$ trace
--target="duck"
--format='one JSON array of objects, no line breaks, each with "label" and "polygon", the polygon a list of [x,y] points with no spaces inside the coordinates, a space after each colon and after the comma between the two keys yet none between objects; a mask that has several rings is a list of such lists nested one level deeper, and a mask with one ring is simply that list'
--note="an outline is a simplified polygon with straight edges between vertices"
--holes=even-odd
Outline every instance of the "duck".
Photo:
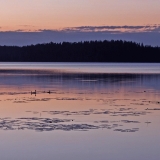
[{"label": "duck", "polygon": [[31,95],[34,94],[36,95],[36,89],[33,93],[31,90]]},{"label": "duck", "polygon": [[49,94],[51,93],[50,90],[46,93],[50,93]]}]

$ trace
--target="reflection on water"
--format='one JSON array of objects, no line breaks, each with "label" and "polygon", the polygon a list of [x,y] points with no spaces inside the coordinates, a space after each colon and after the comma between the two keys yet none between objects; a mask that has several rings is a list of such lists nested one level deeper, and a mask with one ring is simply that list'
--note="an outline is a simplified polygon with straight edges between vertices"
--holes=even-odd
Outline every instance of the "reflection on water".
[{"label": "reflection on water", "polygon": [[[8,118],[1,118],[0,125],[0,129],[5,130],[22,130],[26,129],[38,131],[48,131],[61,130],[68,131],[77,130],[86,131],[92,129],[99,129],[103,128],[108,129],[115,129],[116,130],[113,131],[130,132],[134,132],[139,130],[139,128],[123,129],[116,129],[114,128],[121,127],[122,127],[127,123],[132,124],[137,123],[141,123],[138,121],[122,120],[113,122],[108,120],[98,121],[94,121],[92,125],[90,124],[74,124],[76,121],[72,119],[63,119],[33,117],[29,118],[22,117],[24,118],[18,118],[14,119]],[[136,111],[135,109],[129,108],[121,108],[113,111],[112,109],[104,110],[100,110],[92,109],[88,111],[79,111],[75,112],[65,111],[42,111],[51,115],[61,115],[70,117],[74,115],[79,116],[90,116],[94,114],[101,116],[103,115],[118,116],[125,116],[123,117],[130,116],[128,117],[135,116],[141,116],[151,112],[141,111]],[[34,114],[38,114],[39,112],[34,112],[31,113]],[[71,124],[65,124],[66,122]],[[28,111],[26,112],[30,112],[32,111]],[[40,115],[41,115],[41,112],[40,111]]]},{"label": "reflection on water", "polygon": [[60,71],[63,72],[63,71],[81,73],[143,73],[141,74],[148,73],[153,74],[160,73],[160,64],[158,63],[135,63],[40,63],[16,63],[17,62],[8,63],[4,62],[6,63],[1,62],[0,64],[0,68],[3,70],[9,69],[11,70],[24,69],[36,69],[50,70],[58,72]]},{"label": "reflection on water", "polygon": [[85,73],[59,72],[52,70],[0,70],[0,82],[1,88],[20,87],[28,88],[29,87],[33,89],[36,88],[45,88],[43,89],[50,88],[50,90],[53,90],[61,88],[60,87],[64,89],[73,88],[80,89],[83,88],[84,90],[86,85],[87,89],[99,88],[101,89],[105,87],[107,90],[108,86],[109,88],[121,86],[126,86],[145,87],[150,87],[155,89],[159,89],[160,85],[159,78],[160,80],[160,74],[125,74],[119,73],[115,74],[115,73],[110,74],[106,73]]},{"label": "reflection on water", "polygon": [[[118,73],[101,73],[94,72],[94,66],[92,72],[79,72],[71,70],[72,65],[69,66],[70,71],[63,66],[59,68],[53,69],[50,65],[46,70],[41,68],[24,66],[19,70],[19,64],[15,67],[8,65],[5,69],[4,64],[0,71],[0,133],[4,143],[0,145],[0,149],[3,150],[2,155],[2,159],[44,159],[49,160],[54,158],[59,159],[84,159],[103,160],[107,158],[114,160],[118,159],[123,160],[147,159],[149,157],[154,160],[158,160],[160,156],[158,149],[160,147],[159,143],[160,137],[159,119],[160,113],[160,76],[157,65],[153,65],[151,69],[156,68],[156,73],[150,74],[143,73],[144,68],[150,68],[145,64],[142,70],[139,70],[139,73],[122,73],[118,71]],[[19,153],[16,152],[14,147],[9,147],[17,145]],[[5,154],[8,149],[11,154]],[[14,137],[15,141],[11,140],[10,137]],[[122,64],[121,69],[126,65]],[[134,64],[131,69],[134,70]],[[126,155],[122,153],[127,152]],[[103,66],[99,66],[99,69]],[[155,149],[153,151],[153,145]]]}]

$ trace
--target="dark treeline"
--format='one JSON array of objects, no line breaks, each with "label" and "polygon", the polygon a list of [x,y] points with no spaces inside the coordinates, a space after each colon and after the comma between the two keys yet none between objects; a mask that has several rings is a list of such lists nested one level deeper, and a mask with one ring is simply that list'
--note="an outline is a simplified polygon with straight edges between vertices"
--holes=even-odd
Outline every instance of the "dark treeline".
[{"label": "dark treeline", "polygon": [[108,41],[104,40],[106,41],[89,41],[73,43],[68,42],[58,43],[50,43],[33,45],[20,47],[16,46],[0,46],[0,61],[3,62],[160,62],[160,47],[158,47],[144,46],[143,44],[133,43],[135,42],[117,41]]}]

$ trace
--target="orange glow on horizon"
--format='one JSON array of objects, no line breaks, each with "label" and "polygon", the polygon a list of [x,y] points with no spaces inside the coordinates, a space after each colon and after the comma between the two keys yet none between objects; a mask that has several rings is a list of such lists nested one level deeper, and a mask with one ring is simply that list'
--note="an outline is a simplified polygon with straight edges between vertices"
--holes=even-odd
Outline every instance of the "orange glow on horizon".
[{"label": "orange glow on horizon", "polygon": [[135,25],[160,24],[160,9],[159,11],[160,2],[157,0],[153,2],[152,0],[141,1],[136,2],[134,1],[121,0],[109,1],[104,0],[100,1],[92,0],[94,1],[86,0],[88,1],[81,0],[83,1],[73,0],[60,0],[62,1],[54,0],[52,1],[48,0],[44,1],[44,0],[25,1],[15,0],[14,2],[9,0],[1,1],[1,8],[0,13],[1,17],[0,22],[0,31],[13,31],[17,30],[34,31],[41,29],[59,29],[68,27],[85,26],[101,26],[105,25],[110,26],[114,25],[114,26],[131,25]]}]

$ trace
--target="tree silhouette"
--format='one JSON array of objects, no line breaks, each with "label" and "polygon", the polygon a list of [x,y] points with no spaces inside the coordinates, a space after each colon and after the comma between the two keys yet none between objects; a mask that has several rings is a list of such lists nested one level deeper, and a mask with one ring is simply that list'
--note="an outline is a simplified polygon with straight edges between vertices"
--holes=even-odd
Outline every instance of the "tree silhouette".
[{"label": "tree silhouette", "polygon": [[79,42],[69,43],[71,42],[55,43],[51,42],[49,43],[33,45],[20,47],[16,46],[0,46],[0,61],[3,62],[160,62],[160,47],[145,46],[145,45],[132,42],[128,42],[120,40],[114,41],[115,40],[110,41],[104,40],[106,41],[89,41]]}]

